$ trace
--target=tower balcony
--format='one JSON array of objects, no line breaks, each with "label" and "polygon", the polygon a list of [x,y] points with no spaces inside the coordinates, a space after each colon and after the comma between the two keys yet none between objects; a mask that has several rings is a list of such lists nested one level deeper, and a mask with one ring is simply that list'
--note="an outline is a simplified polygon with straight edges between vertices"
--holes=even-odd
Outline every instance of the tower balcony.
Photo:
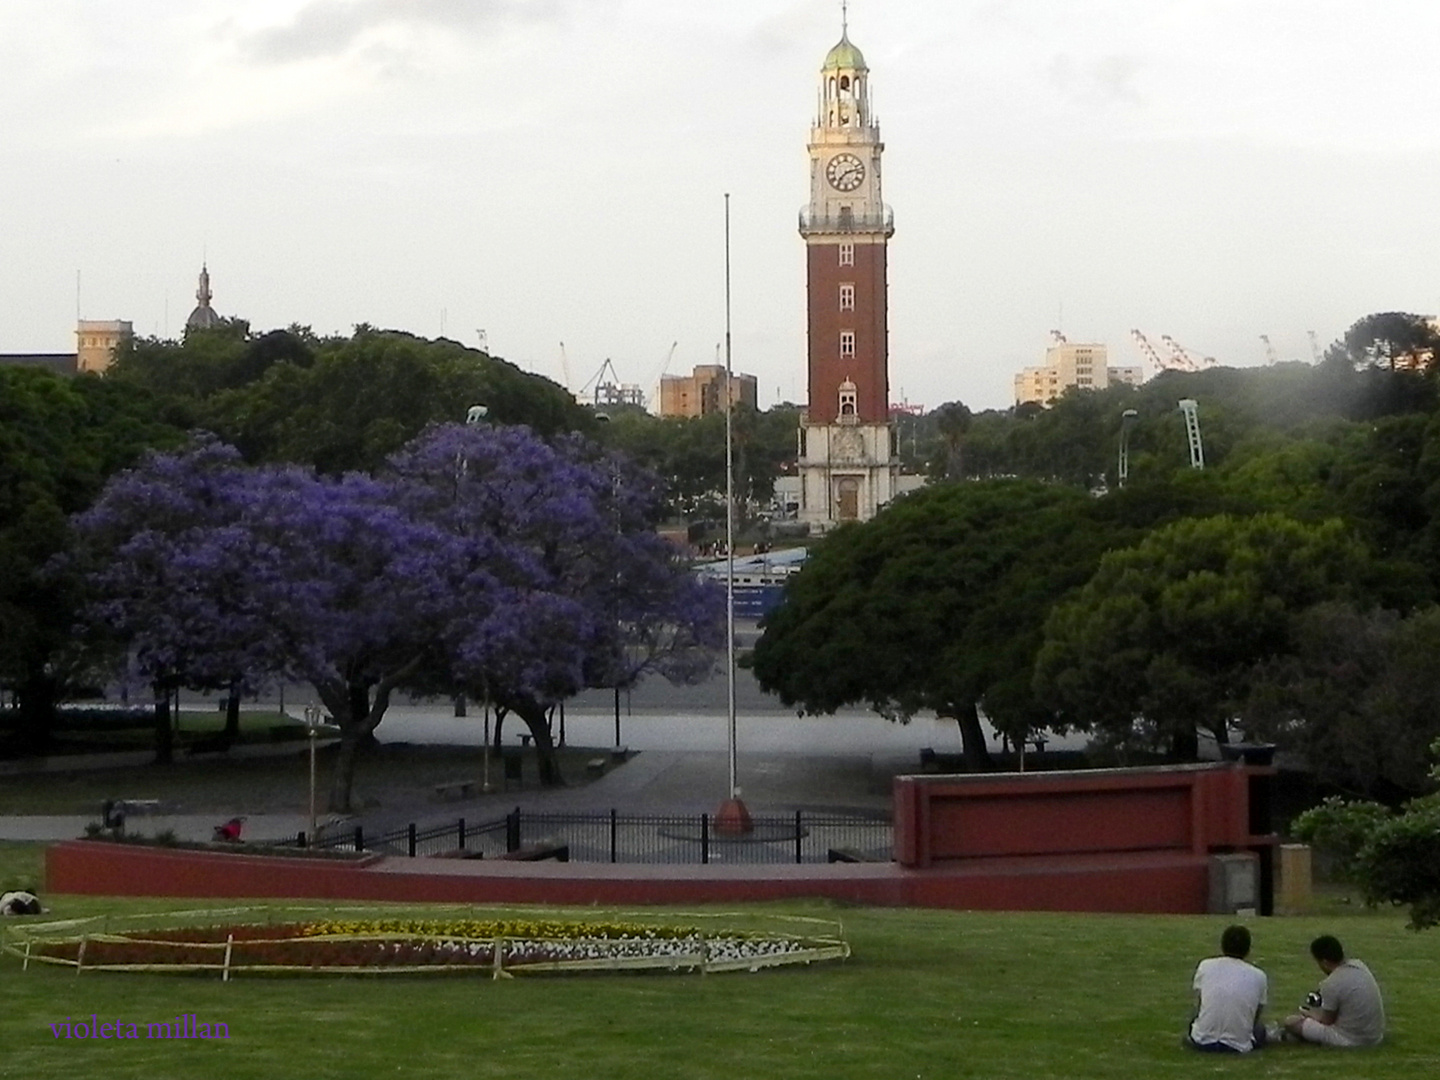
[{"label": "tower balcony", "polygon": [[893,211],[889,205],[883,205],[878,211],[858,214],[845,211],[833,215],[812,212],[810,208],[802,208],[799,213],[799,233],[805,237],[828,235],[881,234],[888,238],[894,234]]}]

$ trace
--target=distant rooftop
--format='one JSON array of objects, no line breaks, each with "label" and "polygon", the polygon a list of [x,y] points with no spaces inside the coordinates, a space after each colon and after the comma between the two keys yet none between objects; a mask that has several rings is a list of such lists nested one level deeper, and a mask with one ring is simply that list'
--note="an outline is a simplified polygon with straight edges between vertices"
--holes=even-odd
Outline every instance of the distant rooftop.
[{"label": "distant rooftop", "polygon": [[9,366],[30,367],[47,369],[59,375],[74,375],[77,371],[77,353],[16,353],[14,354],[0,354],[0,364]]}]

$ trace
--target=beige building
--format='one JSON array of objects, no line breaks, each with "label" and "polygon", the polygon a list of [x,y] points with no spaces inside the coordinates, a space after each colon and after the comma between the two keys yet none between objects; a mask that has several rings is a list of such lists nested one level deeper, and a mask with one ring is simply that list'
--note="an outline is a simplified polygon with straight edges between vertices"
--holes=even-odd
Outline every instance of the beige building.
[{"label": "beige building", "polygon": [[[661,380],[659,415],[663,417],[697,417],[723,411],[726,375],[724,365],[697,365],[690,376],[663,376]],[[736,373],[730,377],[730,398],[733,405],[744,404],[758,409],[758,384],[755,376]]]},{"label": "beige building", "polygon": [[1076,343],[1061,341],[1047,347],[1044,366],[1025,368],[1013,378],[1016,405],[1031,403],[1047,405],[1071,388],[1100,389],[1119,383],[1137,386],[1143,381],[1143,368],[1136,366],[1112,367],[1108,365],[1108,349],[1103,343]]},{"label": "beige building", "polygon": [[116,349],[122,341],[133,337],[133,326],[130,321],[118,320],[79,320],[77,328],[77,357],[76,368],[79,373],[93,372],[104,373],[112,363]]},{"label": "beige building", "polygon": [[124,341],[133,336],[132,322],[119,320],[78,320],[76,333],[77,353],[26,353],[0,354],[0,364],[41,368],[66,377],[87,372],[104,373],[113,361],[116,348]]}]

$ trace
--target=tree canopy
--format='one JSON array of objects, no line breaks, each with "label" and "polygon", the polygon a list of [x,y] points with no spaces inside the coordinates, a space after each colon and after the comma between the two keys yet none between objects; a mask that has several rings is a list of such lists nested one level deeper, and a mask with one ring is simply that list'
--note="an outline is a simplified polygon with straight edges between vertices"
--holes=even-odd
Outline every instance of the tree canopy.
[{"label": "tree canopy", "polygon": [[111,472],[133,461],[147,446],[176,445],[184,436],[155,418],[153,402],[146,392],[89,376],[66,380],[45,371],[0,366],[0,682],[12,688],[20,702],[20,750],[29,753],[43,753],[50,740],[54,703],[68,691],[93,682],[98,661],[98,643],[77,641],[73,631],[78,598],[76,581],[66,574],[45,572],[49,563],[70,545],[68,516],[87,506]]},{"label": "tree canopy", "polygon": [[787,585],[783,604],[768,618],[754,654],[754,669],[761,686],[808,713],[831,713],[841,706],[864,703],[891,719],[904,720],[925,709],[957,720],[972,768],[989,761],[976,708],[991,701],[999,719],[1021,733],[1035,716],[1027,684],[1051,596],[1086,581],[1104,549],[1106,530],[1089,512],[1087,496],[1078,490],[1023,481],[990,481],[929,487],[898,500],[872,521],[840,528],[814,549],[804,569]]},{"label": "tree canopy", "polygon": [[1073,597],[1057,604],[1046,621],[1044,642],[1035,666],[1037,691],[1065,721],[1080,727],[1105,731],[1118,743],[1138,738],[1166,740],[1180,756],[1193,757],[1196,728],[1208,729],[1221,742],[1228,741],[1231,721],[1240,715],[1255,665],[1289,650],[1290,617],[1322,601],[1350,599],[1360,593],[1370,559],[1364,548],[1338,519],[1310,526],[1274,513],[1245,518],[1217,517],[1183,520],[1155,531],[1134,546],[1107,554],[1090,580]]},{"label": "tree canopy", "polygon": [[208,687],[273,676],[308,681],[341,729],[341,746],[331,793],[333,809],[349,809],[355,754],[383,720],[392,695],[399,690],[470,689],[521,715],[540,746],[542,780],[558,782],[544,709],[588,686],[612,685],[640,627],[650,634],[657,666],[662,654],[680,659],[718,646],[720,610],[713,591],[692,578],[648,526],[654,482],[574,437],[547,444],[525,428],[448,425],[433,429],[405,446],[377,476],[351,472],[335,477],[293,465],[246,465],[234,449],[207,439],[179,454],[158,454],[112,479],[94,506],[74,520],[92,599],[88,617],[122,634],[139,675],[152,684]]},{"label": "tree canopy", "polygon": [[493,424],[523,424],[545,437],[594,429],[594,418],[555,383],[456,342],[358,326],[350,337],[318,338],[302,326],[254,336],[246,324],[228,322],[217,328],[189,332],[182,341],[137,340],[122,349],[111,372],[114,380],[147,387],[185,425],[210,430],[237,446],[249,462],[300,462],[330,473],[378,469],[387,457],[430,424],[459,421],[472,404],[485,404]]}]

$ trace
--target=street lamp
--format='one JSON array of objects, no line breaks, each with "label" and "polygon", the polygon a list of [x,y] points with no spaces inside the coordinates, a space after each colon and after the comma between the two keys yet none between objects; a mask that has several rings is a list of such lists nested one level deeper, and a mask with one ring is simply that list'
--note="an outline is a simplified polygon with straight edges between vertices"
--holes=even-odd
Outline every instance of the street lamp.
[{"label": "street lamp", "polygon": [[309,841],[313,847],[316,839],[317,823],[316,779],[316,748],[319,724],[323,713],[320,707],[312,705],[304,708],[304,717],[307,728],[309,751]]},{"label": "street lamp", "polygon": [[1121,417],[1121,425],[1117,474],[1117,487],[1123,487],[1128,478],[1129,466],[1129,439],[1130,431],[1139,416],[1136,409],[1125,409]]}]

